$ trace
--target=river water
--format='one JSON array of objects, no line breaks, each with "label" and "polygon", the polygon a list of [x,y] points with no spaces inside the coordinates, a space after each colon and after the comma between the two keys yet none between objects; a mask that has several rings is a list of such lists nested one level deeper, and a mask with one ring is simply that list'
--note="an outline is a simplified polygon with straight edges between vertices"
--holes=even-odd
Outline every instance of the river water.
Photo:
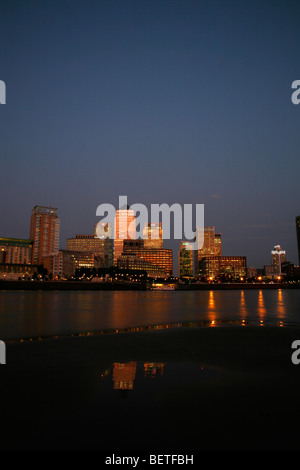
[{"label": "river water", "polygon": [[127,329],[150,325],[154,327],[167,326],[181,326],[180,322],[186,324],[200,322],[213,326],[224,325],[232,323],[263,325],[300,325],[300,290],[278,290],[191,291],[178,292],[170,291],[91,291],[0,291],[0,336],[1,340],[58,336],[62,336],[81,333],[85,334],[111,330]]}]

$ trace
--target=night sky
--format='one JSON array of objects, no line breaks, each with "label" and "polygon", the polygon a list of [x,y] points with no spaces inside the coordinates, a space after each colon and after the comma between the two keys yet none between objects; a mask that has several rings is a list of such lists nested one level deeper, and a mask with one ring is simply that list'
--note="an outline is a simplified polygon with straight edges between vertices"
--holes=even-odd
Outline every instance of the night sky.
[{"label": "night sky", "polygon": [[[292,82],[300,78],[300,0],[265,1],[179,0],[71,0],[0,0],[0,79],[6,82],[8,104],[0,106],[1,214],[0,236],[28,238],[31,210],[37,204],[57,207],[61,222],[61,248],[66,248],[66,239],[78,233],[93,233],[97,205],[104,203],[118,204],[118,195],[127,195],[129,203],[205,204],[205,225],[213,225],[223,236],[223,255],[246,255],[249,266],[261,267],[271,263],[270,250],[278,243],[287,251],[287,260],[297,263],[295,216],[300,214],[299,191],[300,158],[300,107],[292,104]],[[176,262],[178,242],[165,242],[165,247],[173,249]]]}]

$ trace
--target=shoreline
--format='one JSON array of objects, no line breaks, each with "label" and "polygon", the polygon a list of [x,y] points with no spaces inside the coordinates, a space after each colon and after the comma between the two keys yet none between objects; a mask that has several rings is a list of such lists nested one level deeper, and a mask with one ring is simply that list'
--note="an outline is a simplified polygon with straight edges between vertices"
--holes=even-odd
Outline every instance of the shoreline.
[{"label": "shoreline", "polygon": [[117,328],[109,328],[98,330],[84,330],[76,332],[61,334],[55,334],[47,336],[31,336],[19,338],[2,338],[6,344],[32,343],[50,340],[62,340],[70,338],[89,337],[96,337],[120,335],[134,333],[168,331],[172,330],[205,329],[210,328],[217,329],[224,328],[228,329],[233,328],[294,328],[300,328],[300,324],[293,323],[285,323],[282,321],[271,322],[262,324],[259,320],[255,321],[241,320],[195,320],[193,321],[178,321],[154,324],[150,324]]},{"label": "shoreline", "polygon": [[[97,291],[101,290],[110,291],[120,290],[151,291],[151,289],[147,289],[145,285],[142,284],[138,285],[132,282],[125,283],[119,282],[105,283],[85,281],[28,281],[0,280],[0,291],[11,290],[51,290],[74,291]],[[260,283],[209,283],[185,285],[179,285],[172,291],[167,292],[181,292],[200,290],[228,290],[275,289],[300,289],[300,283],[291,284],[281,283],[271,283]],[[166,290],[157,290],[156,292],[166,292]]]}]

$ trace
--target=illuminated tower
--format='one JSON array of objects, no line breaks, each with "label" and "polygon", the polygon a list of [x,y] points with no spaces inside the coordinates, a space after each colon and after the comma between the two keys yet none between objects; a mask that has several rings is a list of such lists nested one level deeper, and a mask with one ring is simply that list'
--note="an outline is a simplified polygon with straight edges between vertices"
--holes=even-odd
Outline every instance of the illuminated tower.
[{"label": "illuminated tower", "polygon": [[222,256],[222,244],[221,233],[217,234],[215,234],[215,256]]},{"label": "illuminated tower", "polygon": [[144,248],[151,249],[156,249],[163,248],[163,233],[161,221],[159,224],[155,223],[151,223],[145,224],[145,227],[143,231],[144,247]]},{"label": "illuminated tower", "polygon": [[[193,273],[197,276],[199,272],[199,262],[200,262],[202,258],[209,256],[213,256],[216,254],[216,242],[215,227],[204,227],[204,239],[202,248],[198,250],[194,250],[194,266],[195,272]],[[219,244],[217,246],[220,246],[220,242]],[[219,247],[218,252],[220,249]]]},{"label": "illuminated tower", "polygon": [[178,254],[179,278],[180,277],[193,277],[193,252],[191,243],[182,241],[181,242]]},{"label": "illuminated tower", "polygon": [[128,208],[126,209],[120,209],[116,211],[115,227],[114,250],[114,265],[117,266],[117,261],[119,257],[123,252],[123,248],[124,240],[129,239],[136,239],[136,234],[135,215],[133,210]]},{"label": "illuminated tower", "polygon": [[33,242],[32,259],[32,264],[37,264],[41,265],[44,257],[50,255],[58,253],[59,249],[59,242],[60,220],[57,215],[57,209],[52,207],[39,206],[35,206],[31,215],[30,234],[30,238]]},{"label": "illuminated tower", "polygon": [[274,250],[271,251],[272,257],[272,262],[274,270],[274,273],[281,275],[281,264],[286,261],[286,252],[282,250],[280,245],[276,245],[275,247],[274,245]]}]

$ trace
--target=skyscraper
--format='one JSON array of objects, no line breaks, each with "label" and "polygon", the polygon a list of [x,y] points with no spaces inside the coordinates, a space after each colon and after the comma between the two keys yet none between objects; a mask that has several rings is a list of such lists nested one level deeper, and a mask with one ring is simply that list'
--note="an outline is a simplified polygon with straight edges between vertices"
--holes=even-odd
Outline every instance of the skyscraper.
[{"label": "skyscraper", "polygon": [[114,250],[114,265],[117,266],[117,262],[120,255],[122,254],[124,241],[126,239],[132,239],[132,240],[136,238],[135,213],[132,209],[126,208],[128,209],[120,209],[116,211],[115,227]]},{"label": "skyscraper", "polygon": [[[202,248],[198,250],[194,250],[194,275],[198,276],[199,270],[199,263],[203,257],[216,255],[216,240],[215,227],[204,227],[204,237],[203,244]],[[218,247],[217,252],[219,253],[221,249],[221,239],[219,236],[217,244]]]},{"label": "skyscraper", "polygon": [[42,264],[44,257],[58,252],[59,248],[59,242],[60,220],[57,215],[57,209],[52,207],[42,206],[35,206],[31,215],[30,234],[30,238],[33,242],[32,257],[32,264]]},{"label": "skyscraper", "polygon": [[300,216],[297,216],[296,219],[296,228],[297,236],[298,252],[298,262],[300,266]]},{"label": "skyscraper", "polygon": [[282,250],[281,246],[280,245],[276,245],[275,247],[274,245],[274,250],[271,251],[272,257],[272,263],[274,271],[274,273],[280,275],[282,271],[281,268],[281,264],[286,261],[286,252]]},{"label": "skyscraper", "polygon": [[155,249],[163,248],[163,237],[162,224],[160,221],[159,224],[155,223],[151,223],[145,224],[145,227],[143,231],[144,247],[144,248]]},{"label": "skyscraper", "polygon": [[215,234],[215,255],[218,256],[222,256],[222,242],[221,233],[217,234]]},{"label": "skyscraper", "polygon": [[192,247],[191,243],[182,241],[181,242],[178,254],[178,258],[179,276],[182,277],[186,277],[188,278],[193,277],[193,250],[190,248]]}]

